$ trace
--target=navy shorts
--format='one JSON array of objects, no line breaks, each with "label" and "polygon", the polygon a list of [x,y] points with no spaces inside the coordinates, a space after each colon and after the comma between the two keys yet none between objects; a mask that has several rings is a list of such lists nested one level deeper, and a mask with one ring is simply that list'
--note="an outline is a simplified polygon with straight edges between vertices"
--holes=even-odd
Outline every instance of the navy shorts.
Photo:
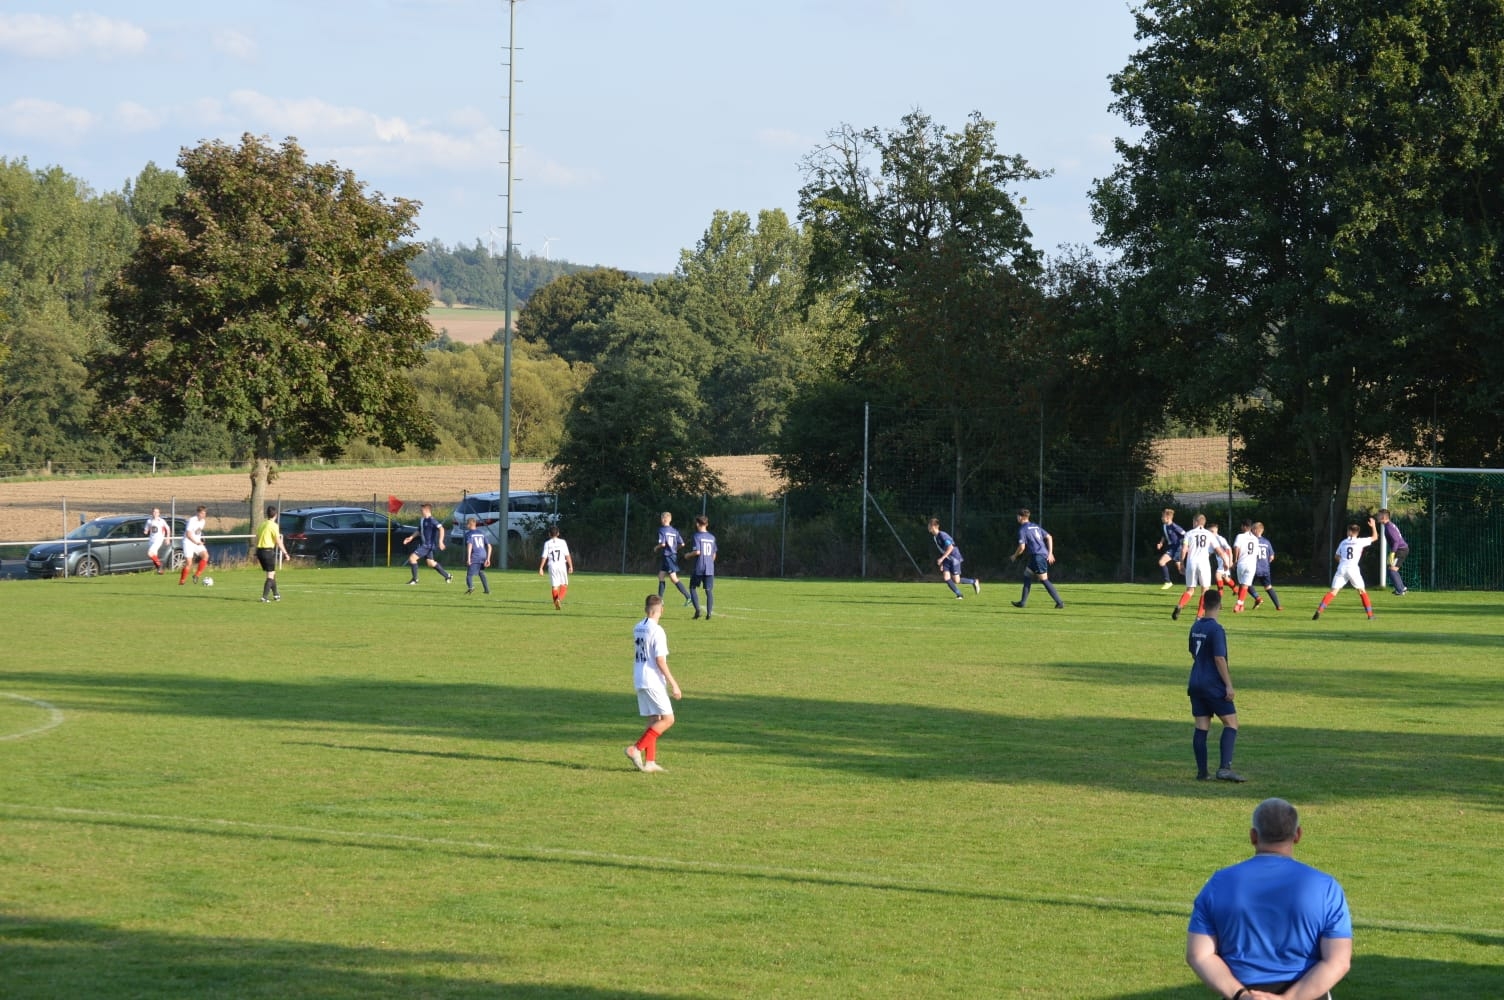
[{"label": "navy shorts", "polygon": [[1203,691],[1194,691],[1189,693],[1193,717],[1229,716],[1236,713],[1236,708],[1233,701],[1226,699],[1221,693],[1215,694]]},{"label": "navy shorts", "polygon": [[413,555],[420,559],[430,559],[437,560],[438,556],[438,551],[436,546],[419,544],[419,546],[414,550]]},{"label": "navy shorts", "polygon": [[944,560],[941,565],[941,569],[957,577],[961,576],[962,563],[962,559],[951,557]]},{"label": "navy shorts", "polygon": [[1026,571],[1038,576],[1047,575],[1049,571],[1050,566],[1047,555],[1039,555],[1031,554],[1026,557]]},{"label": "navy shorts", "polygon": [[660,564],[660,573],[677,575],[679,571],[677,556],[674,555],[664,554],[661,559]]}]

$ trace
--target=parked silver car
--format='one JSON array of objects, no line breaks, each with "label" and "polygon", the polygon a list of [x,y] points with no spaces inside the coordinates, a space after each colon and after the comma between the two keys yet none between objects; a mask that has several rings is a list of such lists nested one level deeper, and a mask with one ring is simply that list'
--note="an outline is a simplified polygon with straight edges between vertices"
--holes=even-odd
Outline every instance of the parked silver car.
[{"label": "parked silver car", "polygon": [[[558,522],[557,497],[554,493],[535,491],[510,491],[507,540],[512,543],[541,534],[551,525]],[[474,516],[477,520],[477,525],[487,533],[493,545],[500,544],[500,490],[468,494],[454,510],[451,520],[451,534],[462,538],[468,518]]]},{"label": "parked silver car", "polygon": [[[70,532],[61,540],[43,543],[32,548],[25,559],[28,574],[41,577],[68,576],[92,577],[103,574],[137,572],[154,568],[148,553],[150,542],[144,529],[149,516],[143,514],[101,517],[84,523]],[[182,536],[186,526],[185,518],[172,518],[172,543],[162,555],[163,565],[177,570],[182,564]]]}]

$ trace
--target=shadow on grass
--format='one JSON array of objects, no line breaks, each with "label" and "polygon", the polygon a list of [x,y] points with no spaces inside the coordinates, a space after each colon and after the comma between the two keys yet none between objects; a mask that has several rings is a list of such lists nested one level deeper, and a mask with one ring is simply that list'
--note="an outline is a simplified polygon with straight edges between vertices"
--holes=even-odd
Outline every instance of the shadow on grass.
[{"label": "shadow on grass", "polygon": [[506,956],[406,951],[258,939],[197,937],[126,930],[82,921],[0,915],[0,943],[4,980],[0,990],[8,1000],[49,1000],[60,997],[231,997],[239,999],[300,997],[415,997],[475,1000],[505,997],[522,1000],[663,1000],[668,994],[567,985],[545,985],[495,978],[464,978],[433,972],[434,966],[466,967],[471,975],[487,976],[475,969],[506,964]]},{"label": "shadow on grass", "polygon": [[[675,737],[708,753],[731,752],[777,758],[790,766],[822,768],[893,780],[958,780],[1057,784],[1185,796],[1208,794],[1191,778],[1190,723],[1182,714],[1184,695],[1169,695],[1178,712],[1165,720],[1098,716],[1087,727],[1076,721],[960,709],[793,697],[711,696],[686,701]],[[611,746],[622,742],[638,725],[632,696],[589,691],[507,685],[317,679],[302,683],[144,674],[103,676],[13,670],[6,680],[49,692],[49,699],[67,709],[220,719],[284,725],[367,727],[390,753],[412,752],[392,741],[404,735],[551,745]],[[1262,753],[1263,772],[1310,784],[1306,792],[1330,801],[1404,795],[1443,796],[1497,808],[1504,797],[1504,737],[1262,725],[1246,733],[1238,748],[1245,765]],[[1268,779],[1244,789],[1254,796],[1275,791]],[[558,759],[561,766],[578,759],[573,750]]]},{"label": "shadow on grass", "polygon": [[[1275,669],[1240,656],[1235,644],[1231,650],[1233,679],[1237,691],[1254,697],[1263,692],[1293,693],[1304,696],[1370,700],[1410,706],[1473,708],[1492,700],[1504,700],[1498,677],[1464,676],[1435,672],[1422,674],[1400,670],[1378,670],[1324,665],[1305,670]],[[1189,671],[1189,656],[1185,664],[1145,669],[1142,665],[1102,661],[1077,661],[1053,664],[1041,669],[1052,678],[1095,686],[1120,685],[1159,688],[1182,696]]]},{"label": "shadow on grass", "polygon": [[[1359,953],[1354,958],[1351,971],[1331,993],[1335,1000],[1346,1000],[1350,998],[1413,997],[1428,1000],[1474,1000],[1504,996],[1504,966],[1470,964]],[[1207,1000],[1218,995],[1197,982],[1189,985],[1115,994],[1110,1000]]]}]

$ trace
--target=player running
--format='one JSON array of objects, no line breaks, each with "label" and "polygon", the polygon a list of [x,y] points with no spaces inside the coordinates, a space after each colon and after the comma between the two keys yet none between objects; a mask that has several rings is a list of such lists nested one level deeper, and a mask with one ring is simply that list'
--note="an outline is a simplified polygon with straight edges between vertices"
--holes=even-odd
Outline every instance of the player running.
[{"label": "player running", "polygon": [[1217,548],[1217,536],[1207,527],[1205,514],[1198,514],[1193,518],[1193,527],[1183,536],[1180,557],[1184,570],[1186,588],[1172,614],[1172,620],[1178,620],[1180,614],[1198,588],[1202,591],[1198,601],[1197,618],[1202,616],[1206,591],[1213,585],[1211,558]]},{"label": "player running", "polygon": [[200,505],[193,516],[186,521],[183,543],[184,561],[178,584],[182,585],[187,583],[191,569],[193,584],[199,584],[208,564],[208,552],[204,539],[207,510],[206,506]]},{"label": "player running", "polygon": [[950,535],[942,530],[938,518],[929,518],[928,529],[941,553],[936,563],[940,568],[943,580],[958,600],[963,598],[957,583],[969,585],[977,595],[980,591],[979,579],[962,577],[961,572],[963,556]]},{"label": "player running", "polygon": [[166,545],[170,553],[171,527],[168,521],[162,517],[159,508],[153,508],[150,517],[145,524],[144,532],[149,540],[148,556],[155,567],[156,574],[161,575],[165,572],[159,553]]}]

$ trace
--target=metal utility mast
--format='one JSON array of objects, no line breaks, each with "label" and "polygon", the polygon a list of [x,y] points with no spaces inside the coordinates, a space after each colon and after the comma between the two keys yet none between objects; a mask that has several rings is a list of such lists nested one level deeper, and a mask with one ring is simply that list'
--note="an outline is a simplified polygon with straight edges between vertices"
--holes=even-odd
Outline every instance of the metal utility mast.
[{"label": "metal utility mast", "polygon": [[500,478],[500,494],[498,504],[498,529],[499,569],[508,569],[509,553],[511,438],[512,350],[513,316],[512,282],[514,125],[515,115],[515,17],[518,0],[507,0],[509,11],[508,55],[506,64],[508,72],[506,140],[505,229],[504,264],[503,393],[501,413]]}]

